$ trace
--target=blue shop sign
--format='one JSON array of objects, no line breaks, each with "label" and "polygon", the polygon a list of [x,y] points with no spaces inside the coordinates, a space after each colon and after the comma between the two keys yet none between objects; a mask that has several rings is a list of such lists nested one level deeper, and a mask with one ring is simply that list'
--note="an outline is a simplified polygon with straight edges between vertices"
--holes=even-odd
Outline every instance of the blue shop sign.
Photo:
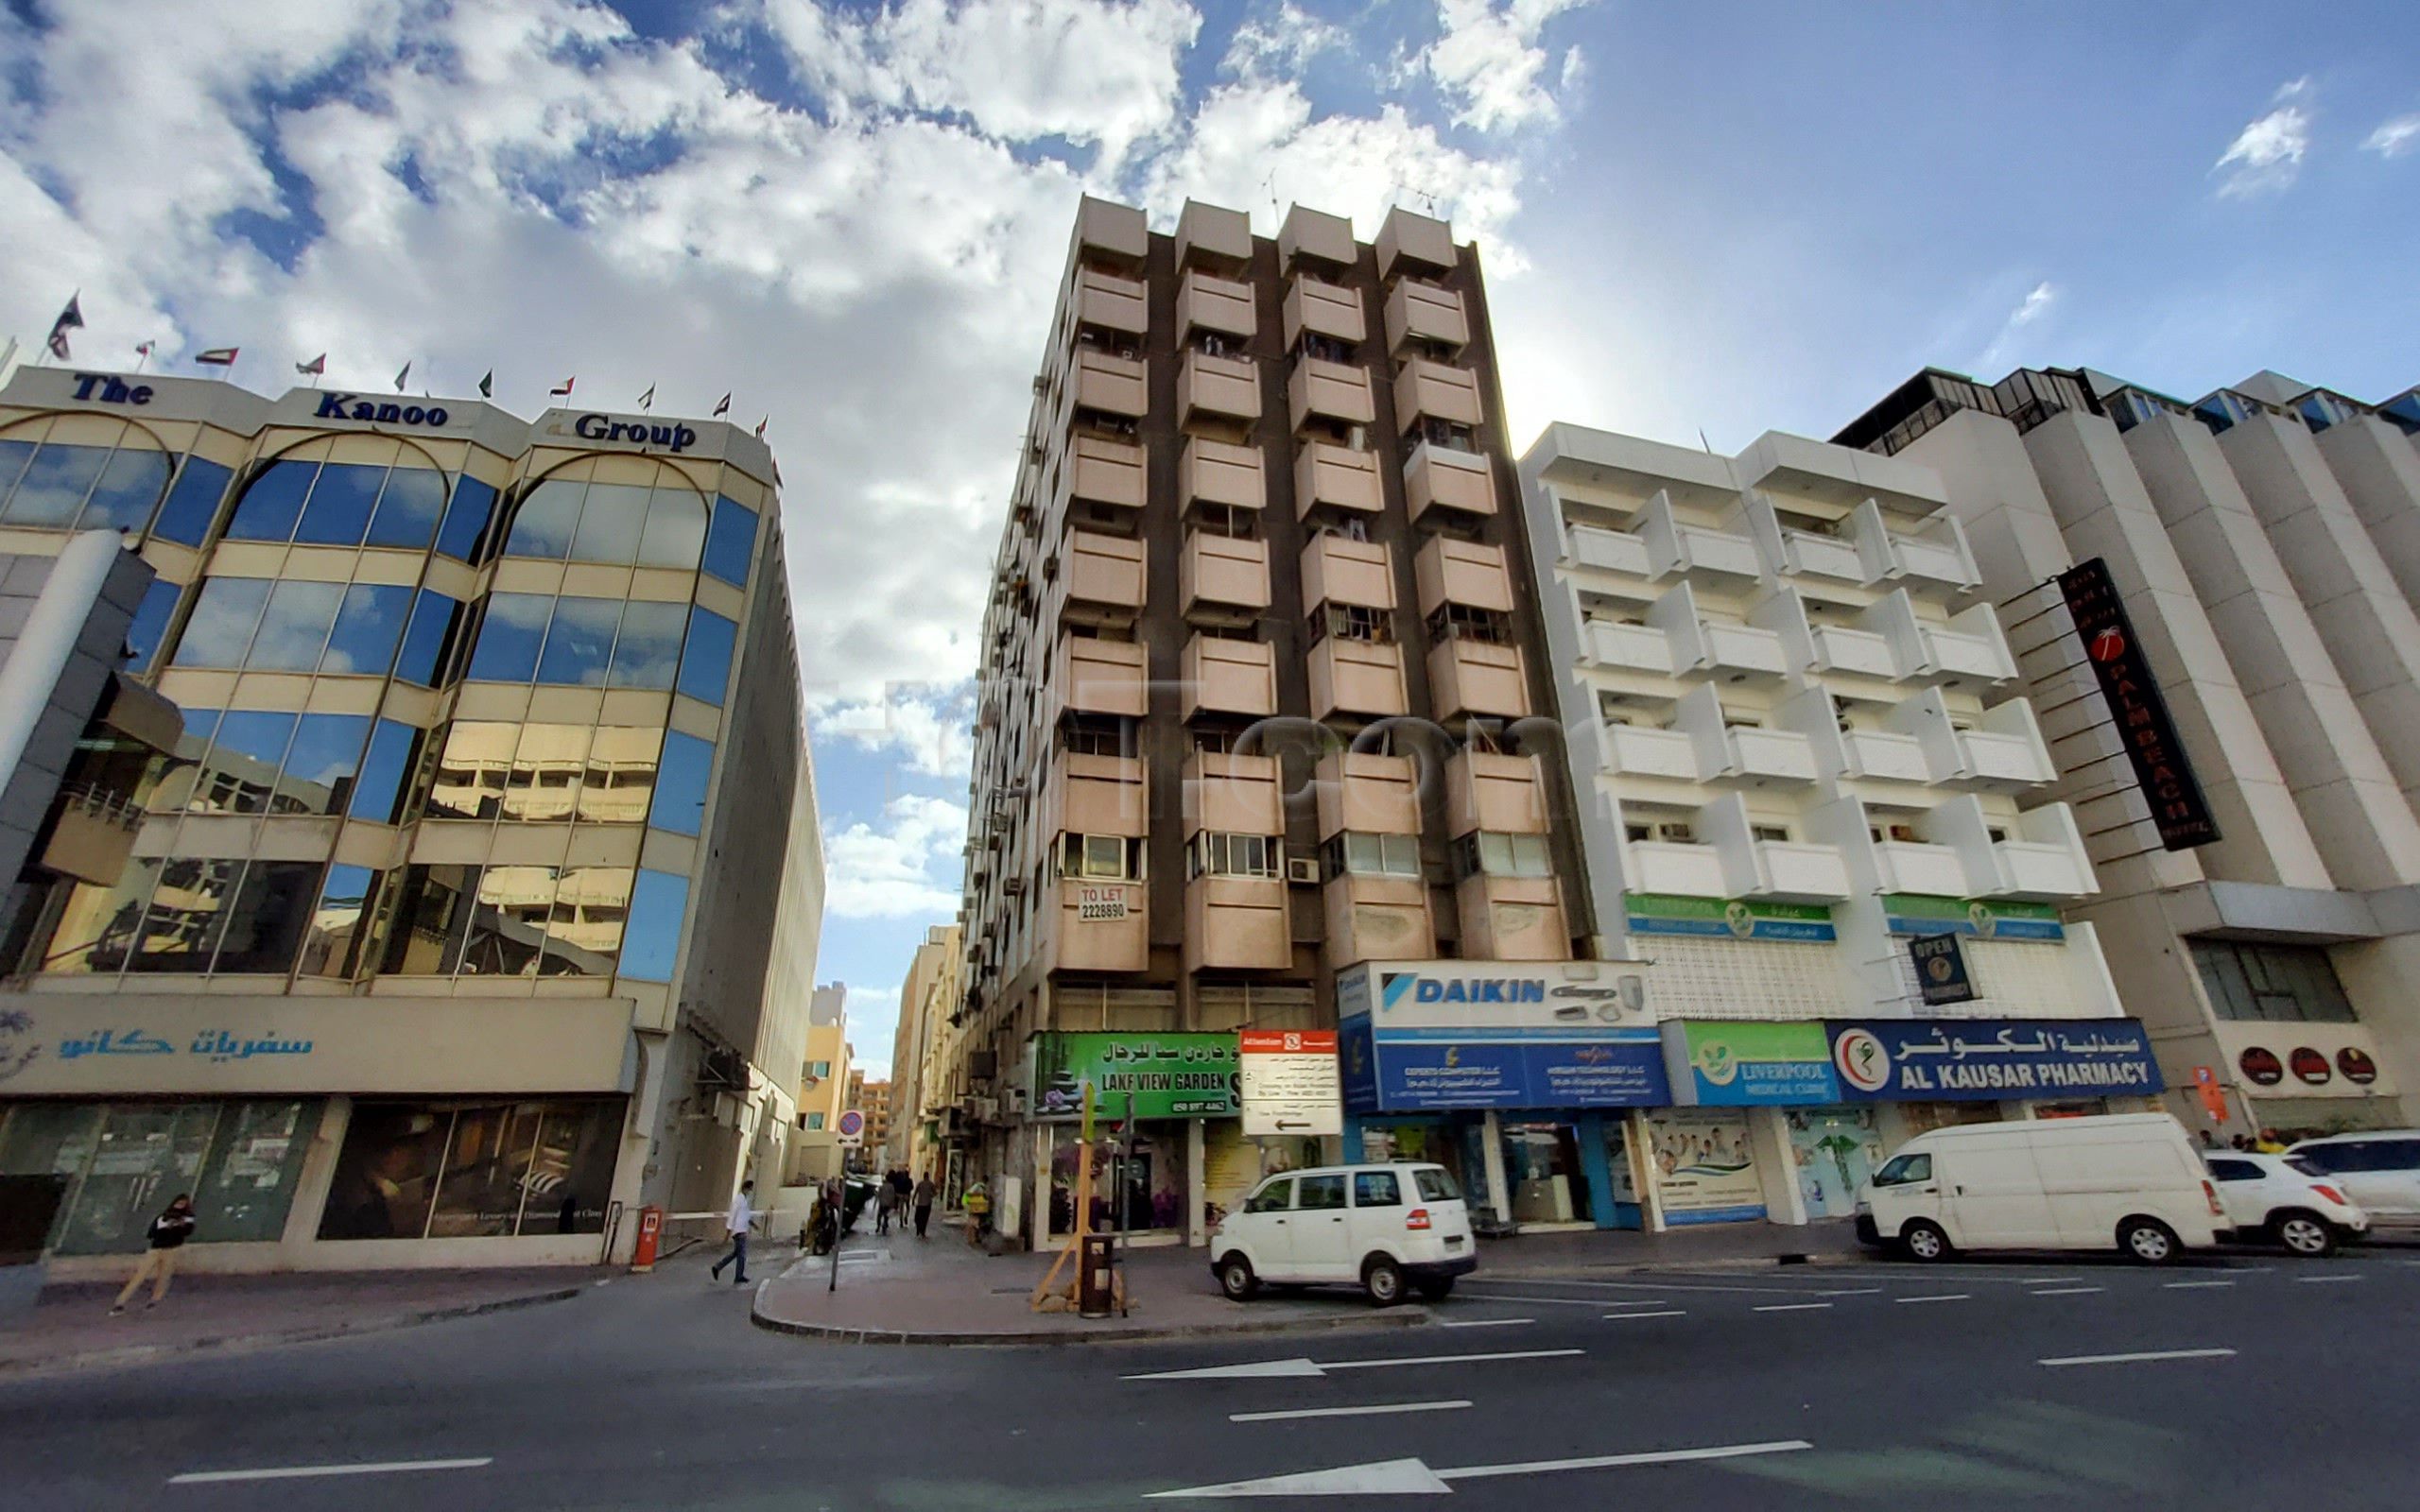
[{"label": "blue shop sign", "polygon": [[1651,1028],[1566,1031],[1468,1028],[1374,1032],[1365,1015],[1340,1024],[1340,1050],[1346,1108],[1357,1113],[1465,1109],[1589,1108],[1661,1106],[1669,1102],[1659,1036]]},{"label": "blue shop sign", "polygon": [[2165,1088],[2143,1026],[2132,1018],[2084,1021],[1866,1021],[1830,1024],[1833,1065],[1844,1093],[1853,1100],[1988,1100],[2158,1093]]}]

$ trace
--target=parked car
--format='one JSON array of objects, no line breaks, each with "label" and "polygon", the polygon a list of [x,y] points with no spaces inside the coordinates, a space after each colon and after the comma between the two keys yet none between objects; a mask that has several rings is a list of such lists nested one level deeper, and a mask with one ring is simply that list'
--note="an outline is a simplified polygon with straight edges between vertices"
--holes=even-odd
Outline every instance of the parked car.
[{"label": "parked car", "polygon": [[2179,1123],[2166,1114],[2127,1114],[1961,1125],[1931,1130],[1909,1142],[1877,1170],[1860,1195],[1859,1237],[1894,1245],[1920,1262],[1944,1260],[1957,1249],[2098,1249],[2113,1247],[2145,1263],[2167,1263],[2187,1249],[2214,1245],[2226,1217],[2215,1186]]},{"label": "parked car", "polygon": [[2341,1185],[2348,1198],[2365,1211],[2375,1225],[2401,1227],[2420,1225],[2420,1130],[2399,1129],[2329,1136],[2297,1143],[2287,1155],[2298,1168]]},{"label": "parked car", "polygon": [[2341,1244],[2363,1238],[2369,1228],[2369,1216],[2330,1179],[2306,1174],[2290,1158],[2246,1152],[2216,1151],[2204,1157],[2236,1239],[2277,1243],[2297,1255],[2324,1257],[2334,1253]]},{"label": "parked car", "polygon": [[1324,1166],[1266,1177],[1211,1233],[1213,1270],[1224,1294],[1237,1301],[1253,1297],[1263,1284],[1357,1283],[1375,1306],[1390,1306],[1402,1301],[1408,1289],[1431,1301],[1448,1295],[1455,1279],[1477,1268],[1475,1244],[1467,1209],[1449,1171],[1432,1164]]}]

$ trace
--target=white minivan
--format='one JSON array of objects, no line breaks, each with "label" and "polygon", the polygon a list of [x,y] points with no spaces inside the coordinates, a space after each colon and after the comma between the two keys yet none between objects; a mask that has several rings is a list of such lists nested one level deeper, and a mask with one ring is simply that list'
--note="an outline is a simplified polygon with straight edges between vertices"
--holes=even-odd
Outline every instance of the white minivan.
[{"label": "white minivan", "polygon": [[2180,1124],[2166,1114],[2127,1114],[1961,1125],[1934,1129],[1910,1140],[1876,1171],[1861,1195],[1858,1232],[1870,1242],[1893,1245],[1920,1261],[1940,1261],[1958,1249],[2101,1249],[2113,1247],[2146,1263],[2166,1263],[2187,1248],[2212,1246],[2227,1220],[2214,1184]]},{"label": "white minivan", "polygon": [[1266,1284],[1357,1283],[1378,1307],[1403,1301],[1407,1288],[1432,1301],[1447,1295],[1456,1278],[1476,1269],[1475,1245],[1466,1207],[1449,1171],[1433,1163],[1322,1167],[1267,1177],[1211,1233],[1213,1273],[1227,1297],[1245,1301]]}]

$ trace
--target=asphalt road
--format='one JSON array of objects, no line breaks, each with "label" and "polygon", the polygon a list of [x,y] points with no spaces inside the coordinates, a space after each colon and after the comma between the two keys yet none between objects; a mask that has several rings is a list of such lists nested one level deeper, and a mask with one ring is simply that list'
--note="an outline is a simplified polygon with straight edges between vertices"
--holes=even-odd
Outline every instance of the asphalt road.
[{"label": "asphalt road", "polygon": [[[356,1340],[0,1385],[0,1477],[12,1508],[458,1508],[980,1509],[1371,1506],[1443,1493],[1475,1509],[1671,1499],[1716,1508],[2100,1505],[2408,1507],[2420,1460],[2420,1250],[2311,1262],[2260,1259],[2153,1271],[2095,1261],[1693,1271],[1579,1280],[1473,1279],[1440,1314],[1448,1326],[1028,1351],[833,1346],[752,1329],[743,1295],[691,1269],[608,1284],[575,1301]],[[1150,1496],[1287,1476],[1311,1479],[1238,1495]]]}]

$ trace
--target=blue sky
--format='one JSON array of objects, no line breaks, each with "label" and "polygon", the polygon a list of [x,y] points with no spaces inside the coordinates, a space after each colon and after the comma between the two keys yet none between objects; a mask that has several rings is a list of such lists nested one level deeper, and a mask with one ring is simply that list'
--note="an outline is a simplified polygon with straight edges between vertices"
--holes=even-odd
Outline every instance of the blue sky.
[{"label": "blue sky", "polygon": [[70,288],[83,291],[79,360],[106,361],[153,338],[172,368],[204,346],[243,345],[236,381],[273,391],[322,350],[334,383],[376,384],[411,359],[417,383],[461,394],[493,366],[502,404],[533,414],[565,373],[599,403],[704,412],[727,389],[744,421],[765,414],[788,482],[785,513],[833,880],[821,976],[849,981],[859,1057],[887,1061],[897,983],[925,927],[955,909],[975,629],[1077,195],[1087,190],[1146,205],[1166,225],[1188,195],[1249,210],[1270,232],[1273,197],[1352,215],[1366,236],[1391,202],[1433,205],[1483,248],[1515,437],[1557,418],[1735,450],[1769,428],[1824,436],[1927,363],[1998,377],[2020,364],[2092,365],[2189,398],[2266,366],[2371,399],[2420,383],[2412,252],[2420,244],[2420,8],[2402,5],[2065,7],[1639,4],[1621,0],[893,0],[883,7],[821,0],[355,0],[0,1],[0,334],[38,339]]}]

